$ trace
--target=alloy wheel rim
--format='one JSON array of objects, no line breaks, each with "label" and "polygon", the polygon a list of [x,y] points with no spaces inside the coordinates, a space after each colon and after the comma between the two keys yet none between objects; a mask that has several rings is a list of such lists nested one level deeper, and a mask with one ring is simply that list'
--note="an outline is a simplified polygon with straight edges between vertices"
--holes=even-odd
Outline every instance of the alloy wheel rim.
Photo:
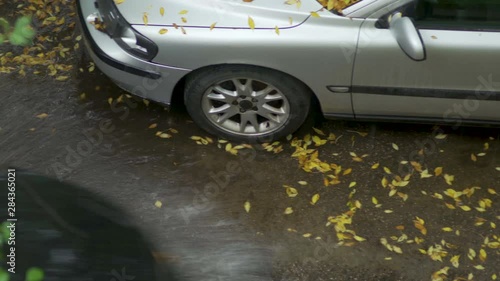
[{"label": "alloy wheel rim", "polygon": [[220,129],[233,134],[251,136],[256,136],[271,133],[276,131],[282,128],[290,116],[290,105],[285,95],[274,86],[268,83],[262,81],[249,78],[234,78],[217,82],[207,89],[202,98],[202,109],[205,115],[211,123]]}]

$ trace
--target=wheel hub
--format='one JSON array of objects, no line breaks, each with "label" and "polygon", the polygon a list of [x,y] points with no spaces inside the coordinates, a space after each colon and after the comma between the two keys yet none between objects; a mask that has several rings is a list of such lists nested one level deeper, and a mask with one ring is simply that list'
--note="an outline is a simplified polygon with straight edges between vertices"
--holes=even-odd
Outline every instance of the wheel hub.
[{"label": "wheel hub", "polygon": [[239,102],[239,105],[240,109],[244,110],[245,111],[252,109],[254,106],[254,105],[251,101],[247,100],[243,100]]}]

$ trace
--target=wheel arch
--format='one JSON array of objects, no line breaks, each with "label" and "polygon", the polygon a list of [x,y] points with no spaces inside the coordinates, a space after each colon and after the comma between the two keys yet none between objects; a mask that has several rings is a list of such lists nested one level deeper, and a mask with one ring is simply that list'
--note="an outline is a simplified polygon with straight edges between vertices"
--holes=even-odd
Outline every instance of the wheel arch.
[{"label": "wheel arch", "polygon": [[216,64],[204,66],[193,70],[182,77],[177,83],[174,89],[174,93],[172,97],[172,101],[177,103],[181,102],[183,103],[183,97],[184,93],[182,90],[187,80],[191,77],[207,71],[228,67],[232,67],[236,66],[261,68],[280,73],[289,77],[304,85],[309,91],[311,95],[312,99],[311,106],[315,108],[310,109],[319,112],[323,117],[323,114],[318,97],[311,87],[293,75],[283,71],[277,69],[264,66],[250,64],[238,63],[223,63],[219,64]]}]

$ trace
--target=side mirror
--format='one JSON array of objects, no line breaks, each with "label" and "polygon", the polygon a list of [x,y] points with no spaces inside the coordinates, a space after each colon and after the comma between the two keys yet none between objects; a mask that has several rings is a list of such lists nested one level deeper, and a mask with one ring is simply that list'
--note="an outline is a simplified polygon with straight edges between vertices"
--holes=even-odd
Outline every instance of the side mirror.
[{"label": "side mirror", "polygon": [[401,16],[401,14],[399,13],[392,16],[390,20],[390,29],[393,35],[401,48],[408,56],[414,60],[419,61],[423,61],[426,57],[424,45],[418,32],[416,28],[410,18]]}]

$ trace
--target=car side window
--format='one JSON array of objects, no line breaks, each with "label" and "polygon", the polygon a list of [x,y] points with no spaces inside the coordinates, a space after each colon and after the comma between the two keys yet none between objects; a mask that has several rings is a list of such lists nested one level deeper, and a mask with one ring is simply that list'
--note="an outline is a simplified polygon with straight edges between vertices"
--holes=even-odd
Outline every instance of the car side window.
[{"label": "car side window", "polygon": [[412,16],[417,28],[424,29],[440,29],[463,30],[500,30],[500,1],[496,0],[415,0],[417,5],[412,5],[415,9]]},{"label": "car side window", "polygon": [[389,16],[399,12],[404,16],[411,18],[417,28],[422,29],[453,30],[478,31],[500,31],[500,0],[415,0],[403,6],[380,18],[376,25],[379,28],[389,28]]}]

